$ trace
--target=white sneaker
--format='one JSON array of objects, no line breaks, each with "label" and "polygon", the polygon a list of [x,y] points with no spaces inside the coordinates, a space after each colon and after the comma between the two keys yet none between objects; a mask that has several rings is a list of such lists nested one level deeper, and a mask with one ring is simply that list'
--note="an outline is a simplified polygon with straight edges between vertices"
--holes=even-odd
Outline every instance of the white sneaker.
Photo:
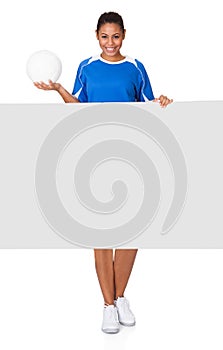
[{"label": "white sneaker", "polygon": [[117,310],[115,306],[113,305],[107,305],[109,306],[105,306],[103,312],[103,316],[102,331],[106,333],[118,333],[120,328],[118,318]]},{"label": "white sneaker", "polygon": [[115,300],[115,305],[117,309],[119,321],[120,323],[121,324],[125,326],[134,326],[136,322],[135,319],[135,317],[130,308],[128,300],[124,297],[118,297],[116,301]]}]

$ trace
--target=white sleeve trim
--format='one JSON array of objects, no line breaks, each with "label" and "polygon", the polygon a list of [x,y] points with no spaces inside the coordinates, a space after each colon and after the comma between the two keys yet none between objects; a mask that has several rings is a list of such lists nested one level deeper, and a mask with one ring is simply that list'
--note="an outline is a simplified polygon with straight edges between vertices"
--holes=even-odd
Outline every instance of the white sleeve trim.
[{"label": "white sleeve trim", "polygon": [[76,96],[74,97],[78,98],[83,88],[82,86],[73,96]]},{"label": "white sleeve trim", "polygon": [[142,91],[142,93],[143,97],[145,101],[145,102],[149,102],[150,101]]}]

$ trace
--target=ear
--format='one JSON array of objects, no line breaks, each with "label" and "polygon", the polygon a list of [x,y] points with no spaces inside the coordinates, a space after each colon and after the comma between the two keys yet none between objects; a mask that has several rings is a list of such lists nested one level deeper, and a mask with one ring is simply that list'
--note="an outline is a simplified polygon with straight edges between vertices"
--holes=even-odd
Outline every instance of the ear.
[{"label": "ear", "polygon": [[124,29],[123,36],[123,41],[125,39],[126,31],[126,29]]},{"label": "ear", "polygon": [[99,37],[96,29],[95,32],[97,40],[99,40]]}]

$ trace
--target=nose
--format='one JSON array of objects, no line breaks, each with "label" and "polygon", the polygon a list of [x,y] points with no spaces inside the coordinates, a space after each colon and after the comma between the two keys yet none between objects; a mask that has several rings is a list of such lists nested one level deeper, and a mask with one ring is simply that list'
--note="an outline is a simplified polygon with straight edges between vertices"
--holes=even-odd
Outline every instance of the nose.
[{"label": "nose", "polygon": [[108,39],[108,44],[111,45],[113,44],[113,39],[114,38],[110,37]]}]

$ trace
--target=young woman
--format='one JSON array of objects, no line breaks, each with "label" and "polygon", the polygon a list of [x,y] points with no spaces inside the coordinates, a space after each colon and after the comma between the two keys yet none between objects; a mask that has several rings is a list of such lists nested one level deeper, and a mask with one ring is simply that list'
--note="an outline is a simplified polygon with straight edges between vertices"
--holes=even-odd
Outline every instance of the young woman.
[{"label": "young woman", "polygon": [[[66,103],[91,102],[124,102],[151,101],[158,102],[161,107],[165,107],[174,101],[163,95],[157,98],[154,97],[153,93],[147,73],[142,63],[135,59],[122,55],[120,51],[126,33],[121,15],[114,12],[109,12],[101,15],[98,21],[96,32],[96,36],[102,51],[100,55],[86,59],[80,63],[77,74],[72,94],[71,94],[59,83],[55,83],[49,80],[49,85],[39,81],[34,83],[37,88],[45,90],[54,90],[58,92]],[[129,306],[129,303],[124,294],[133,266],[138,249],[116,249],[113,255],[113,249],[94,249],[96,271],[104,300],[104,305],[102,329],[105,333],[117,333],[119,330],[119,325],[131,326],[135,325],[135,318]]]}]

